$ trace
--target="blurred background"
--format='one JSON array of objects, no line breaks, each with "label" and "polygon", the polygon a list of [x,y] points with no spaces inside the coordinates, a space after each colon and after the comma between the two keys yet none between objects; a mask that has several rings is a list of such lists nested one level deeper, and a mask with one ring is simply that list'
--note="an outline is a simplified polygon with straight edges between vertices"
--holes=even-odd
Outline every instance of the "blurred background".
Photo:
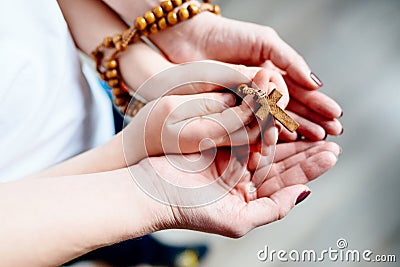
[{"label": "blurred background", "polygon": [[396,255],[397,263],[370,263],[369,266],[400,266],[400,82],[400,0],[249,0],[215,0],[222,8],[224,16],[273,27],[283,39],[296,49],[307,61],[315,73],[321,78],[325,85],[322,90],[340,103],[344,111],[342,122],[344,126],[344,135],[329,139],[342,145],[343,151],[336,166],[322,177],[309,185],[313,193],[306,201],[297,207],[283,220],[255,230],[238,240],[188,231],[173,230],[156,233],[156,238],[169,244],[182,245],[205,243],[210,246],[210,252],[201,267],[239,266],[285,266],[293,264],[297,266],[337,266],[343,264],[347,266],[365,266],[365,262],[351,263],[332,262],[326,259],[324,263],[284,263],[277,260],[261,262],[256,254],[267,246],[271,250],[314,250],[318,253],[330,247],[337,249],[337,239],[345,239],[349,249],[372,250],[374,255]]},{"label": "blurred background", "polygon": [[[400,253],[400,0],[304,0],[300,1],[290,0],[219,0],[214,1],[222,6],[223,16],[270,26],[278,32],[280,36],[304,56],[313,70],[323,81],[325,85],[322,90],[340,103],[345,113],[341,120],[344,126],[344,134],[338,138],[330,139],[342,145],[343,151],[336,166],[322,177],[310,184],[312,194],[306,201],[294,209],[284,220],[255,230],[239,240],[235,240],[214,236],[183,231],[169,231],[156,234],[159,238],[175,244],[202,241],[208,242],[212,250],[202,266],[210,267],[219,266],[285,266],[291,263],[271,262],[262,262],[257,259],[257,252],[267,245],[269,249],[300,250],[311,249],[321,251],[330,247],[337,249],[336,242],[339,238],[344,238],[348,243],[348,248],[361,250],[370,249],[376,254],[396,254],[397,262],[387,265],[399,267]],[[337,266],[341,263],[325,261],[324,265]],[[347,266],[365,266],[361,263],[347,263]],[[308,263],[294,263],[298,266],[309,266],[314,264]],[[388,263],[370,264],[384,266]]]}]

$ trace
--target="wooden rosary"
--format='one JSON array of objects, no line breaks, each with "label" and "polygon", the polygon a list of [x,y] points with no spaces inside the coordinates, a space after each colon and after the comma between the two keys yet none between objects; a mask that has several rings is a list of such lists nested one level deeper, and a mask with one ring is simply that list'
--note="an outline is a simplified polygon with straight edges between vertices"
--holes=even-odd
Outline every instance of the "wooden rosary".
[{"label": "wooden rosary", "polygon": [[[123,81],[119,67],[118,58],[119,54],[126,50],[129,45],[140,39],[141,36],[147,36],[150,34],[154,34],[178,23],[189,19],[202,12],[208,11],[213,13],[219,15],[221,11],[219,6],[210,4],[211,0],[205,0],[203,4],[194,3],[189,3],[184,6],[185,2],[190,2],[190,0],[169,0],[163,2],[152,10],[148,11],[142,16],[136,18],[133,25],[121,34],[116,34],[111,37],[106,37],[103,41],[92,53],[96,63],[96,69],[99,74],[101,79],[107,82],[108,86],[111,87],[115,105],[119,107],[121,113],[126,114],[133,117],[146,104],[132,96],[129,89]],[[114,49],[109,58],[105,62],[105,67],[103,63],[106,49]]]},{"label": "wooden rosary", "polygon": [[266,92],[261,90],[252,88],[245,84],[241,84],[237,89],[237,93],[242,94],[255,96],[257,98],[257,102],[261,105],[255,115],[261,120],[263,120],[267,117],[270,112],[275,119],[279,121],[283,126],[291,132],[297,131],[299,124],[277,105],[277,103],[283,95],[277,90],[275,88],[268,96]]}]

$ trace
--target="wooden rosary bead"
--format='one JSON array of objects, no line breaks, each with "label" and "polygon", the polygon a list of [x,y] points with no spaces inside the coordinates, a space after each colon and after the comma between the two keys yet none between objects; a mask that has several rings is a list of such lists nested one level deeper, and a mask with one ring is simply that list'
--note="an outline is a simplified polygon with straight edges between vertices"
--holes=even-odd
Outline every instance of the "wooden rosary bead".
[{"label": "wooden rosary bead", "polygon": [[212,0],[203,0],[205,4],[206,3],[211,3]]},{"label": "wooden rosary bead", "polygon": [[128,104],[124,105],[124,106],[120,108],[120,112],[123,114],[125,114],[127,110]]},{"label": "wooden rosary bead", "polygon": [[174,0],[170,1],[172,2],[174,7],[178,7],[182,5],[182,0]]},{"label": "wooden rosary bead", "polygon": [[117,106],[121,106],[127,103],[129,101],[125,98],[123,97],[119,97],[114,99],[116,100],[114,101]]},{"label": "wooden rosary bead", "polygon": [[168,13],[167,16],[167,20],[168,24],[172,26],[178,23],[179,22],[177,14],[174,12],[172,11]]},{"label": "wooden rosary bead", "polygon": [[104,53],[101,51],[97,49],[96,50],[92,52],[92,55],[96,60],[100,60],[104,57]]},{"label": "wooden rosary bead", "polygon": [[199,15],[200,9],[197,5],[193,4],[190,4],[187,9],[188,9],[189,13],[190,13],[190,17],[193,17],[197,15],[198,13]]},{"label": "wooden rosary bead", "polygon": [[190,18],[190,15],[189,11],[185,8],[180,8],[178,11],[178,16],[180,21],[184,21]]},{"label": "wooden rosary bead", "polygon": [[107,64],[107,68],[109,69],[113,69],[117,68],[118,64],[116,60],[114,59],[112,60],[110,60]]},{"label": "wooden rosary bead", "polygon": [[158,22],[157,25],[158,23],[158,28],[160,31],[165,30],[168,26],[167,22],[165,18],[161,18]]},{"label": "wooden rosary bead", "polygon": [[103,43],[104,47],[109,48],[113,47],[113,39],[110,37],[106,37],[105,39],[104,37]]},{"label": "wooden rosary bead", "polygon": [[131,28],[126,29],[124,32],[123,30],[122,36],[122,40],[125,41],[131,38],[134,33],[134,30]]},{"label": "wooden rosary bead", "polygon": [[136,18],[135,23],[135,28],[140,31],[145,30],[147,26],[147,22],[146,22],[145,18],[141,17],[137,17],[139,18]]},{"label": "wooden rosary bead", "polygon": [[120,34],[115,34],[113,37],[113,41],[114,45],[122,40],[122,35]]},{"label": "wooden rosary bead", "polygon": [[129,89],[124,82],[121,82],[120,85],[121,90],[122,90],[129,95]]},{"label": "wooden rosary bead", "polygon": [[112,79],[108,81],[107,82],[108,86],[112,88],[113,88],[119,85],[119,80],[117,79]]},{"label": "wooden rosary bead", "polygon": [[156,18],[153,12],[151,11],[147,11],[144,15],[144,17],[148,25],[153,24],[156,20]]},{"label": "wooden rosary bead", "polygon": [[158,27],[157,24],[153,24],[151,25],[149,30],[151,34],[155,34],[158,33],[159,29],[158,31]]},{"label": "wooden rosary bead", "polygon": [[172,11],[174,7],[172,2],[170,1],[163,1],[161,4],[161,6],[164,12],[166,13]]},{"label": "wooden rosary bead", "polygon": [[146,37],[150,36],[149,35],[149,33],[147,29],[148,28],[145,29],[141,31],[140,30],[140,35]]},{"label": "wooden rosary bead", "polygon": [[118,98],[125,95],[126,93],[125,91],[120,88],[113,88],[112,90],[112,94],[117,98]]},{"label": "wooden rosary bead", "polygon": [[127,114],[131,117],[133,117],[137,115],[137,114],[140,110],[140,108],[131,108],[133,109],[128,109]]},{"label": "wooden rosary bead", "polygon": [[118,71],[115,69],[111,70],[106,71],[106,74],[105,75],[107,79],[112,79],[117,77],[118,75]]},{"label": "wooden rosary bead", "polygon": [[217,15],[220,15],[221,13],[221,9],[219,5],[213,5],[213,9],[212,12]]},{"label": "wooden rosary bead", "polygon": [[125,51],[128,47],[128,44],[124,42],[121,41],[115,44],[115,46],[116,50],[120,52],[121,52]]},{"label": "wooden rosary bead", "polygon": [[136,115],[145,105],[144,103],[134,98],[132,98],[134,99],[130,101],[132,102],[128,105],[128,109],[126,110],[126,114],[132,117]]},{"label": "wooden rosary bead", "polygon": [[111,92],[113,96],[115,96],[117,98],[124,93],[119,87],[114,87],[116,88],[112,88]]},{"label": "wooden rosary bead", "polygon": [[158,19],[163,17],[164,16],[164,12],[161,6],[156,6],[153,10],[153,12],[156,18]]}]

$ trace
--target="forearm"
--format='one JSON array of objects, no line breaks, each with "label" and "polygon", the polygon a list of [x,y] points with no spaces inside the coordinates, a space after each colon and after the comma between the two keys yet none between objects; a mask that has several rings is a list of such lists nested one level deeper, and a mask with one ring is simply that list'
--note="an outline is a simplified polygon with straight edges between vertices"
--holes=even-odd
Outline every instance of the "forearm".
[{"label": "forearm", "polygon": [[122,143],[122,138],[121,134],[119,134],[103,145],[83,153],[61,163],[42,171],[32,175],[26,178],[39,178],[54,177],[76,175],[105,172],[120,169],[126,167],[126,164],[123,152]]},{"label": "forearm", "polygon": [[99,0],[58,0],[61,9],[65,19],[67,22],[76,44],[82,51],[88,55],[92,52],[99,43],[101,43],[105,36],[112,36],[117,33],[120,33],[128,27],[113,10],[109,8],[106,4]]},{"label": "forearm", "polygon": [[0,245],[1,256],[0,261],[0,266],[51,266],[58,265],[96,248],[121,241],[130,238],[141,236],[159,229],[159,225],[155,223],[160,216],[157,207],[160,205],[146,195],[138,188],[126,169],[93,175],[27,180],[0,185],[0,213],[2,217],[0,231],[1,240]]},{"label": "forearm", "polygon": [[124,138],[131,139],[131,141],[124,143],[131,146],[127,158],[124,151],[123,134],[122,132],[113,137],[110,141],[101,146],[88,151],[38,173],[25,177],[29,179],[78,175],[111,171],[127,167],[135,164],[144,158],[145,150],[143,142],[141,144],[141,139],[139,134],[141,130],[141,126],[138,127],[130,127],[133,129],[126,134],[125,134]]},{"label": "forearm", "polygon": [[141,16],[146,12],[146,11],[151,10],[162,2],[164,0],[134,0],[136,1],[128,0],[102,0],[106,3],[122,17],[127,21],[132,22],[136,17]]}]

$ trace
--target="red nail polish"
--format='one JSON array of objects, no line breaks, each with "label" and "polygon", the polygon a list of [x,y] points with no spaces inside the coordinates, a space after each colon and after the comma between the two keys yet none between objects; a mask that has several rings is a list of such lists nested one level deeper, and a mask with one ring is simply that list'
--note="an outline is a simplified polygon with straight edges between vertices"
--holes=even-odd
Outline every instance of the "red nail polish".
[{"label": "red nail polish", "polygon": [[323,85],[322,81],[317,77],[315,73],[311,72],[310,75],[311,79],[320,87],[324,86]]},{"label": "red nail polish", "polygon": [[296,201],[295,205],[297,205],[307,198],[311,193],[311,191],[306,191],[308,190],[304,191],[298,196],[298,197]]}]

